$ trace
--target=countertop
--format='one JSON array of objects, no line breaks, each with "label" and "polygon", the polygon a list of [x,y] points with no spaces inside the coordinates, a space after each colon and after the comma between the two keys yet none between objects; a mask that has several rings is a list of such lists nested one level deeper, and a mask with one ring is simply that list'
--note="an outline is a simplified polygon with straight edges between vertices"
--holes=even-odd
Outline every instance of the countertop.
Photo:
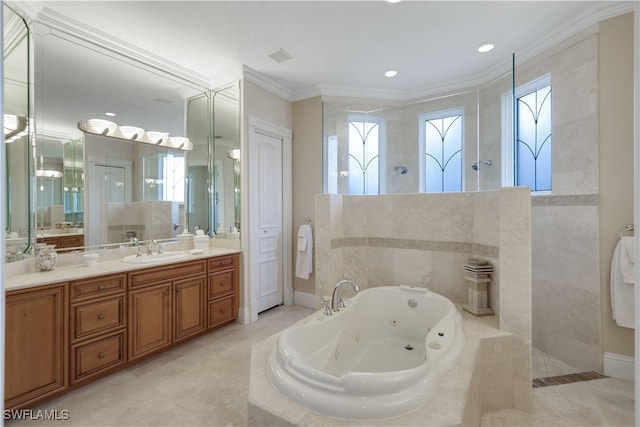
[{"label": "countertop", "polygon": [[155,267],[163,265],[186,262],[196,260],[231,254],[242,252],[239,249],[211,247],[197,255],[192,255],[189,251],[185,251],[187,255],[177,260],[157,261],[157,262],[141,264],[123,262],[121,258],[100,260],[94,265],[90,266],[86,266],[82,264],[75,264],[58,266],[51,271],[31,271],[5,278],[5,291],[11,291],[51,284],[92,277],[132,271]]}]

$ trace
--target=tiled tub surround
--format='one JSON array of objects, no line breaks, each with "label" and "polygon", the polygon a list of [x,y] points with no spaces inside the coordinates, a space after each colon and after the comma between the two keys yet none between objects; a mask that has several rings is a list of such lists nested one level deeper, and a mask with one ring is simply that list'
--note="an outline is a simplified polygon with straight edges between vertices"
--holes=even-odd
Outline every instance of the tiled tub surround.
[{"label": "tiled tub surround", "polygon": [[531,411],[531,196],[528,188],[503,188],[496,191],[465,193],[421,194],[404,194],[369,196],[316,195],[316,296],[318,303],[331,294],[334,284],[346,277],[353,280],[362,288],[403,284],[428,288],[459,304],[467,303],[467,293],[462,265],[471,257],[485,257],[495,266],[489,291],[489,305],[495,310],[500,330],[513,333],[513,353],[515,366],[527,367],[514,372],[513,404],[516,409]]},{"label": "tiled tub surround", "polygon": [[[263,426],[282,426],[286,425],[307,426],[337,426],[356,425],[379,426],[456,426],[479,425],[482,413],[500,408],[513,407],[513,385],[512,381],[514,362],[512,348],[513,335],[498,330],[496,317],[477,318],[457,308],[463,319],[465,335],[465,342],[460,361],[441,378],[437,393],[422,406],[412,412],[395,418],[361,421],[332,418],[318,414],[294,402],[281,393],[276,392],[267,375],[267,362],[278,340],[280,333],[274,335],[257,344],[252,347],[249,393],[248,416],[250,425]],[[314,313],[297,324],[308,322],[317,317],[319,313]]]}]

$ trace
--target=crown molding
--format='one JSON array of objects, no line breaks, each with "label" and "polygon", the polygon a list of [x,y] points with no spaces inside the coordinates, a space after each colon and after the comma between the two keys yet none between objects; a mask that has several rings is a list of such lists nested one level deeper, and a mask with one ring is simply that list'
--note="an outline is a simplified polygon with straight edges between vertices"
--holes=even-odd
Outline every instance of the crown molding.
[{"label": "crown molding", "polygon": [[245,65],[242,65],[242,73],[244,79],[282,98],[291,102],[294,98],[294,92],[257,71]]},{"label": "crown molding", "polygon": [[[511,72],[511,58],[469,79],[452,82],[444,82],[417,87],[408,91],[382,91],[378,89],[358,89],[346,87],[313,86],[294,92],[292,99],[297,101],[316,96],[331,97],[360,98],[369,98],[393,101],[411,102],[416,99],[434,96],[452,92],[471,91],[500,78]],[[580,14],[543,40],[538,40],[534,43],[514,52],[516,61],[521,64],[551,51],[555,51],[557,47],[570,39],[573,43],[597,33],[599,22],[622,14],[634,11],[634,5],[637,1],[612,2],[597,4]]]},{"label": "crown molding", "polygon": [[[511,72],[511,60],[506,60],[483,73],[461,81],[436,83],[404,91],[387,91],[376,88],[358,88],[315,85],[298,90],[288,88],[269,77],[245,65],[234,66],[210,76],[206,76],[142,49],[108,34],[71,19],[46,7],[40,9],[33,7],[29,1],[7,2],[14,4],[23,11],[25,15],[36,22],[51,28],[51,33],[77,42],[81,41],[154,70],[200,87],[208,89],[227,83],[230,79],[243,78],[284,99],[293,102],[317,96],[368,98],[402,102],[438,95],[449,92],[473,90]],[[548,52],[569,39],[592,27],[597,31],[597,24],[602,20],[633,11],[636,1],[615,2],[596,3],[545,39],[541,39],[532,44],[516,51],[516,60],[521,64]]]},{"label": "crown molding", "polygon": [[50,28],[52,34],[74,42],[100,49],[106,54],[114,54],[129,61],[146,68],[181,80],[192,85],[208,89],[210,85],[210,78],[152,53],[109,34],[102,32],[83,23],[70,18],[46,7],[37,14],[35,21]]}]

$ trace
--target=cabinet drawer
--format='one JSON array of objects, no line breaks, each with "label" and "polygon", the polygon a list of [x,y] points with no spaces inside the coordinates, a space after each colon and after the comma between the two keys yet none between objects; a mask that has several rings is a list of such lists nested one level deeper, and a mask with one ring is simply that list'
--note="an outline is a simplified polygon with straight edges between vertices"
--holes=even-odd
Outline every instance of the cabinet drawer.
[{"label": "cabinet drawer", "polygon": [[120,274],[75,281],[71,282],[71,301],[73,302],[98,296],[109,295],[125,291],[126,281],[126,277],[124,274]]},{"label": "cabinet drawer", "polygon": [[118,297],[102,301],[72,306],[71,320],[73,326],[72,339],[79,339],[95,333],[123,326],[125,325],[124,295]]},{"label": "cabinet drawer", "polygon": [[209,300],[217,298],[233,292],[234,291],[233,287],[234,271],[225,272],[209,275],[208,282],[208,298]]},{"label": "cabinet drawer", "polygon": [[47,238],[37,238],[37,243],[41,243],[49,245],[53,245],[56,246],[56,249],[60,248],[61,243],[59,237],[49,237]]},{"label": "cabinet drawer", "polygon": [[198,260],[200,261],[187,262],[157,267],[143,270],[136,272],[130,273],[130,286],[135,287],[160,281],[166,281],[176,279],[181,279],[187,276],[198,274],[204,274],[206,271],[206,260]]},{"label": "cabinet drawer", "polygon": [[77,346],[72,347],[72,377],[71,381],[75,382],[92,375],[125,362],[125,342],[124,331],[117,334],[97,340],[92,342]]},{"label": "cabinet drawer", "polygon": [[71,236],[64,236],[60,237],[61,241],[60,245],[61,245],[62,248],[77,247],[84,246],[84,236],[82,235],[73,235]]},{"label": "cabinet drawer", "polygon": [[234,314],[233,310],[234,304],[234,296],[215,301],[209,303],[208,312],[208,327],[210,328],[234,319]]},{"label": "cabinet drawer", "polygon": [[232,254],[234,255],[222,256],[214,258],[208,260],[208,270],[210,273],[216,271],[222,270],[231,269],[236,267],[237,258],[236,254]]}]

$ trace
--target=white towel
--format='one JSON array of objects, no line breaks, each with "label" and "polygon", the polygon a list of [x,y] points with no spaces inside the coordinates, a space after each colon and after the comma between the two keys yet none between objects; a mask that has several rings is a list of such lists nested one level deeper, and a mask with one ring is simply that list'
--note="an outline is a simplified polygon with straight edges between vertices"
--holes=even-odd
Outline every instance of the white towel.
[{"label": "white towel", "polygon": [[309,278],[309,274],[312,272],[313,254],[312,250],[313,246],[313,239],[311,225],[305,224],[300,226],[297,237],[297,246],[296,269],[296,276],[306,280]]},{"label": "white towel", "polygon": [[634,284],[629,284],[624,282],[621,265],[621,258],[626,255],[622,238],[616,246],[613,256],[611,270],[611,302],[614,319],[619,326],[630,328],[634,328],[635,323],[634,314]]},{"label": "white towel", "polygon": [[620,264],[623,280],[624,283],[635,284],[635,242],[633,236],[622,236],[623,248],[625,249],[620,251]]}]

